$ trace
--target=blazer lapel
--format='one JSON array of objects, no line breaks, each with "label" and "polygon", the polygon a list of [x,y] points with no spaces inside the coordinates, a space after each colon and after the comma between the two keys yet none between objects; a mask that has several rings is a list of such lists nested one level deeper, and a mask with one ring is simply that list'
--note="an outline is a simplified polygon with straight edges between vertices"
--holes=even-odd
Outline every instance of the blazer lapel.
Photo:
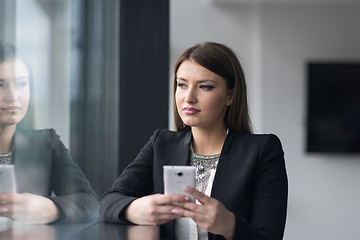
[{"label": "blazer lapel", "polygon": [[179,139],[181,141],[177,144],[174,144],[172,148],[169,149],[168,154],[169,154],[168,159],[166,162],[166,165],[187,165],[189,156],[189,147],[192,136],[191,130],[186,131],[188,132],[184,132],[185,136],[184,137]]},{"label": "blazer lapel", "polygon": [[51,151],[46,150],[46,142],[38,138],[33,136],[32,132],[28,131],[30,132],[24,133],[16,132],[15,139],[15,170],[16,178],[17,182],[18,192],[27,192],[44,196],[49,196],[50,171],[51,167],[51,162],[43,159],[51,159]]},{"label": "blazer lapel", "polygon": [[227,175],[226,173],[228,167],[232,167],[229,164],[228,159],[231,146],[231,143],[233,139],[233,131],[229,130],[229,132],[225,140],[224,145],[222,149],[219,161],[215,175],[211,193],[211,197],[212,197],[222,202],[224,201],[227,195],[228,194],[223,194],[224,190],[225,188],[226,190],[226,184],[228,183],[227,179],[225,179]]}]

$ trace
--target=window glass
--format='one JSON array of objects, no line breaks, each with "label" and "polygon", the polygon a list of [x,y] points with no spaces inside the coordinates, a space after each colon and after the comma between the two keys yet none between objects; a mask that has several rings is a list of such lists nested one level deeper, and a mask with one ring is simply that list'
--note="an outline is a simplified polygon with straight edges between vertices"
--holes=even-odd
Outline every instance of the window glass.
[{"label": "window glass", "polygon": [[54,128],[64,144],[70,151],[72,156],[81,168],[99,196],[110,186],[119,173],[118,169],[119,77],[119,36],[119,1],[77,0],[2,0],[0,4],[0,41],[8,43],[15,46],[30,69],[32,78],[31,91],[31,96],[34,106],[32,120],[34,129]]}]

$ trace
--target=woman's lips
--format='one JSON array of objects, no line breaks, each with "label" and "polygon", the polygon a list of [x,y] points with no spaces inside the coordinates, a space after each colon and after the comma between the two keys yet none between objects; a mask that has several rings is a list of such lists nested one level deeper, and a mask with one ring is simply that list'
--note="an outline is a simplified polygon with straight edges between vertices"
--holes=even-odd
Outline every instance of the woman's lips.
[{"label": "woman's lips", "polygon": [[201,111],[195,108],[189,107],[185,107],[184,109],[183,107],[183,112],[188,115],[192,115],[197,113]]},{"label": "woman's lips", "polygon": [[14,106],[9,106],[7,107],[2,107],[0,110],[1,111],[5,111],[11,113],[15,113],[19,111],[20,109],[20,107]]}]

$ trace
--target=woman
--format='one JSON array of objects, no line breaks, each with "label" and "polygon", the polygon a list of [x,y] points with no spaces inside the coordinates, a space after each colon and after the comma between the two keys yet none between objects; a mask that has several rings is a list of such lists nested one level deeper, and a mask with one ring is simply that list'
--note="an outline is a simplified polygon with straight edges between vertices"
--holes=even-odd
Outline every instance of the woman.
[{"label": "woman", "polygon": [[[216,43],[202,43],[187,49],[179,58],[175,66],[174,89],[174,109],[176,132],[165,130],[157,130],[132,163],[124,171],[114,183],[112,188],[105,193],[100,205],[100,214],[105,221],[117,223],[130,223],[144,225],[161,225],[163,239],[282,239],[285,225],[287,205],[287,179],[284,160],[284,154],[279,140],[274,134],[258,135],[252,134],[247,106],[246,84],[242,68],[235,54],[226,46]],[[196,190],[187,186],[186,191],[197,199],[197,203],[191,202],[183,195],[169,194],[163,195],[162,169],[163,165],[196,165]]]},{"label": "woman", "polygon": [[98,201],[87,180],[78,166],[72,159],[69,152],[53,129],[35,130],[21,130],[16,127],[23,120],[31,105],[30,82],[31,76],[30,71],[25,62],[18,57],[14,48],[4,43],[0,43],[0,164],[14,164],[16,176],[17,193],[0,193],[0,216],[30,223],[37,223],[44,224],[56,222],[69,222],[88,221],[97,217]]}]

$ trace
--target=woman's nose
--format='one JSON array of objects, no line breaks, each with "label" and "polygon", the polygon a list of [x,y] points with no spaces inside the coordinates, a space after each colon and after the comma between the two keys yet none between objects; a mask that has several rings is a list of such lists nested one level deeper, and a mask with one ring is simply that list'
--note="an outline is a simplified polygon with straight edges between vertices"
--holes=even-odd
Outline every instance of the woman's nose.
[{"label": "woman's nose", "polygon": [[17,92],[16,88],[12,85],[13,84],[9,85],[5,91],[4,97],[6,98],[4,100],[7,102],[12,102],[16,100],[18,92],[17,94]]},{"label": "woman's nose", "polygon": [[185,97],[185,102],[188,103],[195,103],[197,100],[196,95],[196,91],[193,89],[192,88],[188,89],[188,90]]}]

